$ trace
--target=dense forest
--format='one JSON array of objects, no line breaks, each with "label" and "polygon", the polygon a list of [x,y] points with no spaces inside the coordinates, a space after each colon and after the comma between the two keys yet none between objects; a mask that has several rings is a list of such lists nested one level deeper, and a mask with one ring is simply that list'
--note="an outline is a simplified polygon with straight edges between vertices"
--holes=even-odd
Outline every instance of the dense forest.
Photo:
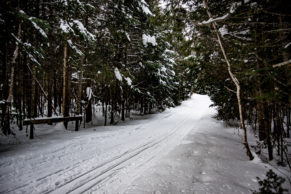
[{"label": "dense forest", "polygon": [[[1,98],[4,102],[2,110],[3,115],[2,119],[3,133],[8,134],[12,133],[9,126],[9,119],[6,114],[9,108],[14,114],[23,115],[19,122],[24,118],[32,118],[43,116],[64,115],[87,113],[86,122],[90,121],[92,103],[101,103],[104,109],[105,125],[107,124],[107,114],[111,124],[115,123],[114,114],[121,111],[121,120],[125,119],[131,109],[140,109],[140,113],[147,113],[153,108],[158,106],[162,109],[166,106],[172,106],[177,105],[179,101],[187,96],[186,89],[178,90],[181,80],[175,74],[174,70],[176,66],[172,52],[168,49],[172,47],[159,27],[155,22],[147,3],[143,1],[89,1],[85,2],[75,1],[7,1],[1,8],[1,41],[3,45],[1,49]],[[7,80],[11,80],[8,84]]]},{"label": "dense forest", "polygon": [[1,69],[0,73],[1,127],[3,135],[13,135],[15,130],[23,130],[22,120],[43,117],[85,115],[84,122],[90,122],[92,118],[92,107],[102,106],[104,125],[113,124],[130,116],[131,110],[136,110],[143,114],[177,105],[192,93],[208,94],[219,111],[216,117],[230,124],[237,123],[244,131],[244,143],[249,159],[253,158],[248,146],[246,128],[254,129],[258,136],[258,145],[254,149],[259,153],[261,149],[268,148],[269,161],[273,159],[274,152],[280,156],[282,165],[288,163],[287,149],[285,138],[290,136],[291,120],[291,66],[290,55],[291,41],[290,37],[291,5],[287,0],[272,1],[232,0],[228,1],[202,0],[189,1],[181,0],[164,1],[152,0],[30,0],[24,1],[18,0],[3,1],[0,6],[0,51]]}]

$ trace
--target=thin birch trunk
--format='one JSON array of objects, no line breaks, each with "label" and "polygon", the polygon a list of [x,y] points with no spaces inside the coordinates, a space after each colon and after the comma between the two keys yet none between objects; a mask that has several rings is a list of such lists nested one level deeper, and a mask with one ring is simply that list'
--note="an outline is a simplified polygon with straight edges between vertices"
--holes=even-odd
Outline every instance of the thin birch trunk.
[{"label": "thin birch trunk", "polygon": [[[7,100],[7,102],[12,103],[13,101],[13,92],[14,82],[15,66],[16,60],[19,54],[19,46],[17,42],[14,52],[13,57],[11,63],[11,70],[9,86],[9,92]],[[18,28],[17,39],[20,40],[21,32],[21,24],[22,26],[21,21],[18,26]]]},{"label": "thin birch trunk", "polygon": [[[13,55],[13,57],[11,63],[11,68],[9,84],[9,91],[7,99],[7,105],[6,103],[4,122],[4,126],[2,130],[5,135],[14,134],[11,130],[10,127],[9,107],[13,102],[13,94],[14,84],[15,68],[16,60],[19,54],[19,46],[17,42],[16,45]],[[17,39],[20,40],[21,34],[21,30],[22,24],[20,21],[18,25]]]},{"label": "thin birch trunk", "polygon": [[[243,112],[241,102],[241,97],[240,90],[241,90],[239,82],[231,70],[231,65],[227,56],[219,34],[219,32],[214,22],[213,21],[212,26],[216,33],[219,44],[220,47],[227,65],[228,72],[232,80],[236,87],[236,93],[239,111],[240,120],[241,128],[243,129],[244,133],[244,145],[246,149],[247,154],[251,161],[254,158],[250,150],[247,139],[247,133],[245,125],[243,116]],[[212,18],[211,11],[210,13],[209,8],[205,0],[203,2],[207,12],[209,18]]]}]

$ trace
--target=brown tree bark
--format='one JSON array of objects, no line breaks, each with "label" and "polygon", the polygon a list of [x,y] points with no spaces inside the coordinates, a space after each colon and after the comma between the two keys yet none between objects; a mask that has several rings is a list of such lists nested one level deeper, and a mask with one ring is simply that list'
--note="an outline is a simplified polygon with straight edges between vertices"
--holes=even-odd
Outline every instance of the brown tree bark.
[{"label": "brown tree bark", "polygon": [[[47,116],[50,117],[52,116],[53,108],[55,109],[55,107],[53,107],[53,93],[54,81],[53,79],[54,75],[54,71],[52,63],[53,61],[53,53],[54,55],[53,49],[51,45],[53,45],[52,39],[53,37],[52,33],[53,33],[51,29],[50,28],[48,35],[49,43],[50,47],[48,53],[48,59],[46,63],[46,67],[48,72],[47,79],[47,99],[47,105],[48,111]],[[50,19],[52,19],[52,14],[50,9]],[[54,103],[56,103],[55,101]]]},{"label": "brown tree bark", "polygon": [[[78,80],[79,78],[78,83],[77,98],[77,114],[82,114],[81,106],[82,96],[82,87],[83,73],[84,72],[80,71],[78,73]],[[84,62],[80,63],[83,64],[83,63]],[[81,61],[83,61],[82,59]]]},{"label": "brown tree bark", "polygon": [[107,98],[105,104],[104,117],[104,126],[108,125],[107,124],[107,119],[108,109],[108,105]]},{"label": "brown tree bark", "polygon": [[121,104],[121,120],[124,121],[125,121],[125,101],[123,97]]},{"label": "brown tree bark", "polygon": [[[64,49],[63,64],[63,83],[62,92],[63,92],[62,99],[62,109],[63,117],[64,117],[68,116],[67,105],[68,101],[67,103],[67,44],[65,41],[64,45]],[[67,129],[68,122],[64,122],[65,129],[66,127]]]},{"label": "brown tree bark", "polygon": [[87,103],[86,110],[85,109],[86,113],[86,123],[90,122],[91,120],[92,122],[92,101],[91,103],[92,99],[89,99]]},{"label": "brown tree bark", "polygon": [[52,115],[52,111],[53,107],[52,102],[52,88],[53,84],[51,84],[52,82],[52,78],[53,74],[51,70],[49,70],[48,77],[47,82],[48,80],[48,100],[47,98],[48,104],[48,115],[46,116],[51,117]]},{"label": "brown tree bark", "polygon": [[[268,121],[269,115],[268,117],[268,113],[267,106],[268,108],[267,102],[261,99],[258,99],[257,102],[257,108],[258,120],[259,136],[259,140],[262,141],[267,139],[268,135],[268,131],[270,131]],[[258,95],[261,96],[262,96],[261,86],[259,86],[259,90]]]}]

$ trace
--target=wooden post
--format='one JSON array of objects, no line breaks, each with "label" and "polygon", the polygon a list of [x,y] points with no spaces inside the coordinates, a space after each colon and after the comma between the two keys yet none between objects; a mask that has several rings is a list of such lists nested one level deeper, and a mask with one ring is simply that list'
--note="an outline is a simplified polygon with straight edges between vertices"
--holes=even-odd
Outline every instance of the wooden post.
[{"label": "wooden post", "polygon": [[79,120],[77,118],[75,125],[75,131],[78,131],[79,127]]},{"label": "wooden post", "polygon": [[32,139],[34,139],[34,134],[33,129],[34,127],[32,123],[30,126],[30,134],[29,138]]}]

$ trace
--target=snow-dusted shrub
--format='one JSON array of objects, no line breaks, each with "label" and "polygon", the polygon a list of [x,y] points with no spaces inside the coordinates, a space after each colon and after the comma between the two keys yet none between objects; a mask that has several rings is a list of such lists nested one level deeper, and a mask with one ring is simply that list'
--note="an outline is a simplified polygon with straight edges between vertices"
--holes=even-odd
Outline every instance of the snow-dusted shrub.
[{"label": "snow-dusted shrub", "polygon": [[255,191],[254,194],[282,194],[287,192],[289,191],[283,188],[282,189],[282,185],[285,181],[285,179],[284,178],[279,176],[274,172],[270,169],[266,174],[266,178],[262,180],[258,177],[257,177],[259,185],[260,185],[259,191]]}]

